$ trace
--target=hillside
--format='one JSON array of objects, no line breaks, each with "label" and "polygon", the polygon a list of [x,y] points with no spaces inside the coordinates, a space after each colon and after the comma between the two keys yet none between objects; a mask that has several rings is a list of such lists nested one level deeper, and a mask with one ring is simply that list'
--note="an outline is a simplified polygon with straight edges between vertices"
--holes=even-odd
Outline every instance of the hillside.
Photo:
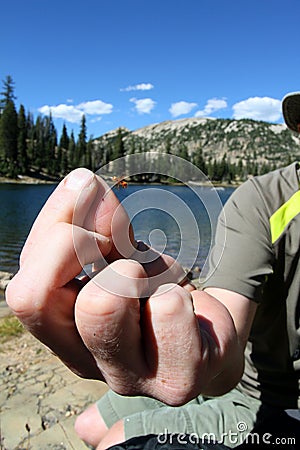
[{"label": "hillside", "polygon": [[[244,173],[251,174],[263,173],[296,160],[300,157],[300,138],[283,125],[245,119],[241,120],[192,118],[173,121],[168,121],[151,125],[132,131],[125,128],[114,130],[94,140],[95,159],[100,166],[106,155],[111,155],[113,151],[116,156],[127,155],[136,153],[156,151],[170,153],[183,157],[198,165],[199,157],[203,158],[204,163],[209,173],[209,167],[225,161],[228,166],[243,169]],[[122,150],[117,155],[116,145],[121,136],[122,142]],[[106,157],[106,161],[114,158]],[[243,178],[243,174],[239,173],[240,178]]]}]

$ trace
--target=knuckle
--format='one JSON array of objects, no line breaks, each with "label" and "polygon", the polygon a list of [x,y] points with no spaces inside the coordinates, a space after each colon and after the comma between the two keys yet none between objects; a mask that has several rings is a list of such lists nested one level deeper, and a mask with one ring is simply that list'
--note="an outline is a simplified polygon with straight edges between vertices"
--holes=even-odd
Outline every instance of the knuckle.
[{"label": "knuckle", "polygon": [[186,305],[191,304],[191,297],[190,293],[183,288],[176,284],[170,283],[164,285],[157,289],[151,298],[152,306],[152,311],[161,313],[159,314],[174,315],[180,313],[186,309]]},{"label": "knuckle", "polygon": [[33,309],[31,290],[25,281],[20,272],[19,271],[9,283],[6,289],[5,294],[6,301],[8,305],[15,315],[27,315],[32,313]]},{"label": "knuckle", "polygon": [[115,261],[111,264],[111,268],[120,274],[130,278],[145,278],[147,275],[144,269],[140,263],[134,260],[128,259],[120,259]]},{"label": "knuckle", "polygon": [[117,260],[108,266],[93,278],[94,283],[111,294],[120,298],[137,298],[142,297],[147,290],[148,286],[148,280],[144,271],[141,265],[135,261],[127,260]]}]

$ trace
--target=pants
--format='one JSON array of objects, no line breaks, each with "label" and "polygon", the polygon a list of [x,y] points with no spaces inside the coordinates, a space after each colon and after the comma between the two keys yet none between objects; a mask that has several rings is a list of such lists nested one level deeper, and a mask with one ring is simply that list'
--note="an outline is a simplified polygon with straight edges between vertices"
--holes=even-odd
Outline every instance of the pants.
[{"label": "pants", "polygon": [[260,401],[246,395],[237,389],[234,389],[229,393],[217,398],[204,398],[200,396],[180,407],[170,407],[154,399],[143,397],[123,397],[109,390],[98,402],[97,406],[107,426],[111,427],[117,420],[124,419],[125,434],[126,440],[141,435],[155,434],[163,441],[166,435],[172,433],[188,434],[200,442],[206,438],[206,441],[222,443],[232,448],[242,443],[255,426],[258,412],[262,406]]}]

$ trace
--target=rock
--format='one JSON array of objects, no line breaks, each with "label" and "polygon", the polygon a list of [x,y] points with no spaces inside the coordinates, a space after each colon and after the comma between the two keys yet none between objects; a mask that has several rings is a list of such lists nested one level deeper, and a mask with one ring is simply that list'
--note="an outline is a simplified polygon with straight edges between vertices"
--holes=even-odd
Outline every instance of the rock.
[{"label": "rock", "polygon": [[[65,450],[86,450],[87,448],[74,431],[74,425],[77,415],[101,397],[107,390],[105,383],[98,381],[81,379],[64,366],[61,361],[28,332],[24,332],[20,337],[14,337],[1,347],[0,368],[0,412],[1,424],[0,449]],[[16,349],[22,349],[19,355]]]},{"label": "rock", "polygon": [[9,282],[12,278],[14,274],[9,272],[0,271],[0,288],[1,290],[5,290]]}]

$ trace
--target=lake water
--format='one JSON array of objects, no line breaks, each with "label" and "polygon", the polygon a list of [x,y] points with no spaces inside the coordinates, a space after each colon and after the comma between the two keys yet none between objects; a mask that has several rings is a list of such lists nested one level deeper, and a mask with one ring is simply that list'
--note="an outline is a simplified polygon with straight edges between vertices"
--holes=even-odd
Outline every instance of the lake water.
[{"label": "lake water", "polygon": [[[116,194],[122,202],[132,220],[136,238],[150,243],[159,251],[163,250],[174,257],[184,266],[190,268],[198,266],[202,268],[205,264],[214,233],[217,217],[222,206],[232,193],[233,188],[227,188],[217,191],[209,187],[168,186],[154,185],[129,185],[127,189],[115,189]],[[45,202],[56,186],[47,184],[33,185],[6,183],[0,185],[1,216],[0,229],[0,271],[17,272],[20,252],[35,218]]]}]

